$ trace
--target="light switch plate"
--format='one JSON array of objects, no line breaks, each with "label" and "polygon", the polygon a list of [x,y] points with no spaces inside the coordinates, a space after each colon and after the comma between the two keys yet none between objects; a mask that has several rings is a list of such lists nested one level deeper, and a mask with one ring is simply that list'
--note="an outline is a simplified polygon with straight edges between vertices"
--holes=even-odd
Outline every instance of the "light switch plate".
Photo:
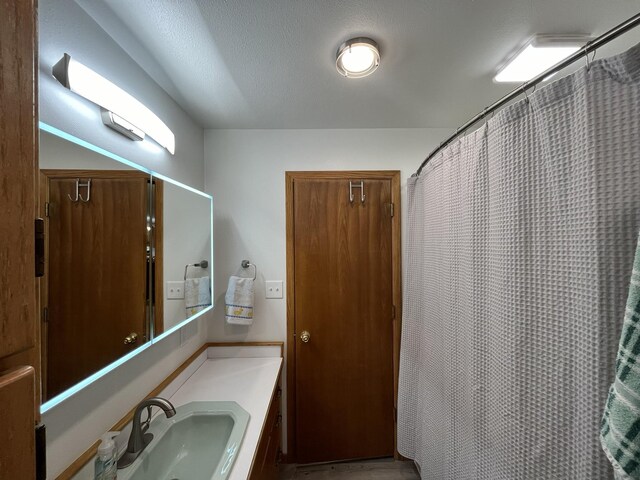
[{"label": "light switch plate", "polygon": [[266,299],[273,298],[283,298],[283,281],[276,281],[270,280],[272,281],[265,281]]},{"label": "light switch plate", "polygon": [[184,281],[166,281],[166,298],[170,300],[173,299],[184,299]]}]

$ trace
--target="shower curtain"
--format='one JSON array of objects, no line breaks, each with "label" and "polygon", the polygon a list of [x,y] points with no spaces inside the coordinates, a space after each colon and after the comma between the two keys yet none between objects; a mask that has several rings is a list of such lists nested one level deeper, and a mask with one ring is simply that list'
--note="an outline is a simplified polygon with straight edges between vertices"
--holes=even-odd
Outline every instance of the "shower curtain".
[{"label": "shower curtain", "polygon": [[529,98],[502,110],[484,126],[445,149],[427,165],[421,175],[408,180],[408,236],[405,253],[404,308],[398,406],[398,452],[418,462],[424,480],[485,480],[612,479],[612,471],[599,445],[599,426],[614,364],[640,222],[640,45],[618,56],[596,62],[531,94]]}]

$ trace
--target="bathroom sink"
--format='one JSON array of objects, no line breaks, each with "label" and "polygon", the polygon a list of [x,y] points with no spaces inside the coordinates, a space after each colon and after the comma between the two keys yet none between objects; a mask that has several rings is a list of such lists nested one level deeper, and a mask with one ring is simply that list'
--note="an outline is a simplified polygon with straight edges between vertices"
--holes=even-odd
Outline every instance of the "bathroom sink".
[{"label": "bathroom sink", "polygon": [[130,467],[118,470],[118,480],[223,480],[228,477],[240,447],[250,415],[235,402],[211,402],[192,402],[176,408],[176,415],[168,419],[161,414],[152,421],[147,432],[155,437]]}]

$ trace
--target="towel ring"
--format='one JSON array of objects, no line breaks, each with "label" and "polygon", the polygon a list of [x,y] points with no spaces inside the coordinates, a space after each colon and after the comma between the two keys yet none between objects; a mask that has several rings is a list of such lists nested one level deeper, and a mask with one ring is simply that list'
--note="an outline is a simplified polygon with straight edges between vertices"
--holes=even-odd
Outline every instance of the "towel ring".
[{"label": "towel ring", "polygon": [[185,265],[184,277],[184,281],[186,281],[188,268],[191,266],[195,267],[206,268],[208,267],[208,261],[206,260],[202,260],[202,261],[198,263],[190,264]]},{"label": "towel ring", "polygon": [[257,268],[255,264],[253,264],[248,260],[242,260],[241,263],[241,267],[244,269],[246,269],[250,267],[253,267],[254,271],[253,272],[253,279],[255,282],[257,275]]}]

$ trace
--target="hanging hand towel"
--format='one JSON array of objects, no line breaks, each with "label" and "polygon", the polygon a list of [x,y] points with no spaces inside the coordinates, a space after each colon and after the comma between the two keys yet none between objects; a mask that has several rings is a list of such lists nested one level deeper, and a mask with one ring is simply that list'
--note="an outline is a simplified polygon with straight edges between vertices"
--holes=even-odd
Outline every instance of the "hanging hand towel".
[{"label": "hanging hand towel", "polygon": [[227,323],[231,324],[250,325],[253,323],[254,287],[254,280],[251,278],[247,278],[235,276],[230,276],[228,287],[225,297],[225,314]]},{"label": "hanging hand towel", "polygon": [[616,377],[610,388],[601,426],[601,444],[614,469],[615,478],[621,480],[640,479],[640,315],[640,239],[637,247],[627,302],[625,316],[618,351],[616,365]]},{"label": "hanging hand towel", "polygon": [[196,313],[211,305],[210,278],[206,276],[199,278],[186,278],[185,283],[184,291],[185,297],[186,315],[188,319]]}]

